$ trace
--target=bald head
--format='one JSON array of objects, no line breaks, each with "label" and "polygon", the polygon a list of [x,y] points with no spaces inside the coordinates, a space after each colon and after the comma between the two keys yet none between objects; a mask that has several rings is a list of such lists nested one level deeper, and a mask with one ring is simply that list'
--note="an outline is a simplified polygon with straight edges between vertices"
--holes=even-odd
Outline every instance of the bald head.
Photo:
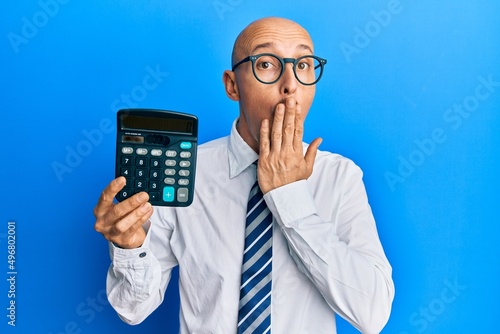
[{"label": "bald head", "polygon": [[274,40],[278,39],[285,40],[299,37],[306,41],[300,47],[304,49],[309,49],[310,53],[313,54],[313,44],[309,33],[301,26],[297,23],[287,19],[275,17],[270,17],[257,20],[249,24],[238,36],[233,47],[232,58],[232,65],[248,55],[255,54],[261,48],[272,46]]}]

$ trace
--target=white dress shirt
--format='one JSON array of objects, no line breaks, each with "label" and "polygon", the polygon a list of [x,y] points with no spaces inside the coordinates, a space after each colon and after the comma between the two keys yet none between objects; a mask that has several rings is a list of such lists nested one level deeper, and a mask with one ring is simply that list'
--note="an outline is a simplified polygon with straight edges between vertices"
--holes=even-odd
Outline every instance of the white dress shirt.
[{"label": "white dress shirt", "polygon": [[[264,198],[273,215],[273,238],[271,334],[305,334],[336,333],[334,311],[363,333],[379,333],[388,320],[394,295],[391,267],[381,246],[362,180],[362,171],[351,161],[336,154],[318,151],[313,173],[309,179],[295,182],[268,192]],[[155,207],[144,244],[138,249],[121,249],[110,244],[112,264],[107,276],[107,290],[110,303],[126,323],[139,324],[162,302],[174,266],[179,266],[180,314],[180,333],[206,333],[227,334],[236,333],[245,229],[245,219],[248,194],[255,179],[256,171],[253,162],[259,157],[243,140],[236,130],[235,123],[229,136],[200,145],[198,149],[195,194],[193,204],[186,208]]]}]

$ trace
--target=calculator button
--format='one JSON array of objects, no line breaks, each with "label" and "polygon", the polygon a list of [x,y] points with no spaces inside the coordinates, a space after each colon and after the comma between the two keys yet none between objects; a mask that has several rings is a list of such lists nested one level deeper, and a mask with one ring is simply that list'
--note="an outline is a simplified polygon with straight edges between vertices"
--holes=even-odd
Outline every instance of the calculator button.
[{"label": "calculator button", "polygon": [[122,189],[118,194],[118,199],[123,200],[131,196],[132,191],[129,189]]},{"label": "calculator button", "polygon": [[161,164],[161,159],[156,158],[152,158],[151,161],[151,167],[159,167]]},{"label": "calculator button", "polygon": [[136,171],[135,176],[138,177],[146,177],[147,175],[147,171],[144,169],[136,169]]},{"label": "calculator button", "polygon": [[191,166],[189,165],[191,165],[189,161],[180,161],[179,166],[182,168],[186,168]]},{"label": "calculator button", "polygon": [[177,151],[173,150],[167,150],[166,152],[166,156],[169,157],[176,157],[177,155]]},{"label": "calculator button", "polygon": [[150,181],[149,184],[149,189],[153,190],[157,190],[161,187],[159,187],[159,182],[157,181]]},{"label": "calculator button", "polygon": [[166,202],[172,202],[174,199],[175,195],[174,188],[169,186],[165,187],[164,186],[163,193],[163,201]]},{"label": "calculator button", "polygon": [[131,175],[131,168],[121,168],[120,173],[120,175],[127,177],[130,177]]},{"label": "calculator button", "polygon": [[133,148],[131,147],[122,147],[122,153],[125,154],[132,154],[133,152]]},{"label": "calculator button", "polygon": [[150,178],[157,179],[161,177],[161,170],[156,170],[152,169],[150,172]]},{"label": "calculator button", "polygon": [[179,179],[178,182],[178,184],[182,186],[186,186],[189,185],[189,180],[187,179]]},{"label": "calculator button", "polygon": [[151,155],[154,156],[162,156],[162,150],[158,149],[154,149],[152,150],[151,151]]},{"label": "calculator button", "polygon": [[136,180],[135,183],[135,189],[140,190],[145,189],[146,187],[146,181],[142,180]]},{"label": "calculator button", "polygon": [[165,163],[166,166],[172,167],[176,165],[177,164],[175,160],[166,160]]},{"label": "calculator button", "polygon": [[188,195],[189,193],[188,188],[179,188],[177,191],[177,200],[180,202],[187,202],[188,200]]},{"label": "calculator button", "polygon": [[136,161],[136,166],[142,167],[146,167],[148,163],[148,159],[146,158],[138,158]]},{"label": "calculator button", "polygon": [[180,157],[182,158],[186,158],[186,159],[191,157],[191,152],[187,151],[181,151],[180,153]]},{"label": "calculator button", "polygon": [[137,154],[140,155],[146,155],[148,152],[149,151],[145,148],[137,148],[136,151]]},{"label": "calculator button", "polygon": [[179,172],[179,176],[188,177],[190,175],[190,171],[188,170],[180,170]]},{"label": "calculator button", "polygon": [[121,164],[124,166],[131,166],[133,161],[133,157],[123,156],[121,158]]},{"label": "calculator button", "polygon": [[190,142],[181,142],[180,144],[180,148],[184,150],[191,149],[192,147],[192,143]]},{"label": "calculator button", "polygon": [[164,183],[168,185],[174,185],[175,183],[175,179],[173,178],[168,178],[168,177],[164,179]]},{"label": "calculator button", "polygon": [[160,193],[156,192],[150,192],[149,195],[149,200],[152,201],[156,202],[157,201],[160,199]]},{"label": "calculator button", "polygon": [[176,174],[176,170],[174,169],[165,169],[165,175],[170,176],[172,176]]}]

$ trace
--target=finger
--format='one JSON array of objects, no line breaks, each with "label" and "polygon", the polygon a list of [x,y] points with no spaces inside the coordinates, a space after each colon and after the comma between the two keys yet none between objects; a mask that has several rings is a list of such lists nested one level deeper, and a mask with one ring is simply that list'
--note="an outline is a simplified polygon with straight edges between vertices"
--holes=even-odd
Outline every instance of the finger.
[{"label": "finger", "polygon": [[296,103],[295,99],[291,98],[287,98],[285,102],[285,112],[283,125],[282,148],[292,148],[294,140],[295,125]]},{"label": "finger", "polygon": [[115,222],[120,220],[124,217],[140,207],[141,205],[148,204],[149,196],[146,192],[141,192],[115,205],[109,210],[105,219],[107,223],[111,224],[115,224]]},{"label": "finger", "polygon": [[314,163],[317,153],[319,147],[322,142],[322,138],[316,138],[308,147],[304,158],[305,160],[308,171],[311,173],[313,168]]},{"label": "finger", "polygon": [[110,183],[103,191],[94,210],[94,214],[96,218],[97,218],[105,214],[112,207],[114,198],[119,191],[124,187],[126,183],[126,179],[122,176],[121,176],[110,182]]},{"label": "finger", "polygon": [[[141,246],[144,242],[146,236],[146,232],[142,227],[145,222],[150,218],[153,212],[152,207],[148,212],[139,219],[133,225],[129,227],[124,224],[120,227],[114,226],[105,233],[103,233],[106,238],[107,239],[122,248],[136,248]],[[124,231],[118,231],[121,227]]]},{"label": "finger", "polygon": [[285,111],[285,107],[283,103],[279,103],[276,108],[275,112],[271,132],[270,141],[270,151],[278,151],[281,149],[282,139],[282,131]]},{"label": "finger", "polygon": [[[144,209],[144,210],[142,211],[146,213],[133,225],[132,225],[131,229],[136,230],[143,226],[143,225],[152,215],[154,211],[154,210],[153,206],[149,206],[149,209]],[[145,203],[146,207],[147,208],[148,203]]]},{"label": "finger", "polygon": [[259,156],[263,157],[267,157],[269,154],[270,148],[270,144],[269,131],[270,133],[269,126],[269,121],[268,119],[264,119],[261,124],[260,133],[260,141]]},{"label": "finger", "polygon": [[302,114],[301,106],[297,104],[296,108],[295,119],[294,130],[293,141],[293,145],[294,151],[303,153],[303,145],[302,147],[304,128],[304,118]]},{"label": "finger", "polygon": [[139,228],[149,219],[153,212],[152,207],[150,203],[146,202],[128,214],[111,227],[110,231],[110,235],[117,236],[121,239],[128,239],[132,235],[136,233]]}]

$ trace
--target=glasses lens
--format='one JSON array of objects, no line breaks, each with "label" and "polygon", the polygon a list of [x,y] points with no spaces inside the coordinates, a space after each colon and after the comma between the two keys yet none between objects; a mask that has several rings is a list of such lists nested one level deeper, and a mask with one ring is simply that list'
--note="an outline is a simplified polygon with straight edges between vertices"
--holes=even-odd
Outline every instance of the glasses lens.
[{"label": "glasses lens", "polygon": [[301,83],[308,85],[313,84],[320,78],[322,73],[323,67],[321,63],[317,58],[310,56],[304,56],[306,57],[299,58],[295,67],[295,70],[297,77]]},{"label": "glasses lens", "polygon": [[263,82],[267,83],[271,83],[277,80],[281,74],[282,70],[282,65],[280,61],[277,57],[270,55],[263,55],[259,57],[254,61],[254,72],[256,77]]}]

